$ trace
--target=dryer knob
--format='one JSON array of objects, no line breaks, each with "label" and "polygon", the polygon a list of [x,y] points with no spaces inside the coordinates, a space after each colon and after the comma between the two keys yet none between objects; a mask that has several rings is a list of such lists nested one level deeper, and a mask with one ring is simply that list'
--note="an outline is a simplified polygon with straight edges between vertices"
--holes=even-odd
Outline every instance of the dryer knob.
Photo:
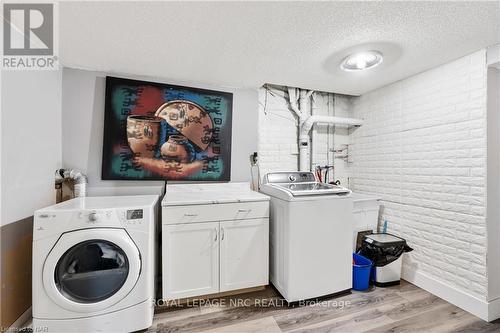
[{"label": "dryer knob", "polygon": [[96,213],[92,213],[88,216],[89,222],[97,222],[99,218],[98,217]]}]

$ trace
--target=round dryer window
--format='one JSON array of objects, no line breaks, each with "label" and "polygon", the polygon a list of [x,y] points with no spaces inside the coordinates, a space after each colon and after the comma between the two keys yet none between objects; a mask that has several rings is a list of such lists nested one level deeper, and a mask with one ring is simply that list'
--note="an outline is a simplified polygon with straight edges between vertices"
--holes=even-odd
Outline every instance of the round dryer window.
[{"label": "round dryer window", "polygon": [[48,296],[57,304],[71,311],[88,313],[100,311],[108,308],[126,297],[133,289],[139,279],[142,265],[140,253],[138,248],[125,230],[112,228],[95,228],[72,231],[62,234],[46,258],[43,269],[43,283]]},{"label": "round dryer window", "polygon": [[67,298],[76,302],[87,303],[99,302],[112,296],[122,287],[126,280],[129,272],[129,265],[127,257],[123,250],[118,246],[110,241],[102,240],[88,240],[75,245],[65,252],[59,260],[55,269],[55,283],[60,292]]}]

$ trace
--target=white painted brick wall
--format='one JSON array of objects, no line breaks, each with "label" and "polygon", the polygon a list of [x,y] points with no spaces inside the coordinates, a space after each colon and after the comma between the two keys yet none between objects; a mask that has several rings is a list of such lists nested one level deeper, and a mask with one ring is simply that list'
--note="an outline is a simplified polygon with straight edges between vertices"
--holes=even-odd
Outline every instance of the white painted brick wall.
[{"label": "white painted brick wall", "polygon": [[259,89],[259,136],[258,149],[260,170],[261,176],[273,171],[284,171],[297,170],[298,165],[297,126],[297,121],[292,111],[288,109],[288,104],[285,98],[285,92],[277,87],[273,87],[270,91],[264,88]]},{"label": "white painted brick wall", "polygon": [[352,116],[365,119],[365,124],[351,134],[352,165],[348,168],[354,190],[376,194],[383,198],[381,220],[388,220],[388,231],[403,236],[415,250],[406,256],[403,269],[419,270],[460,290],[485,300],[487,292],[486,260],[486,51],[480,51],[471,55],[371,92],[358,98],[352,98]]}]

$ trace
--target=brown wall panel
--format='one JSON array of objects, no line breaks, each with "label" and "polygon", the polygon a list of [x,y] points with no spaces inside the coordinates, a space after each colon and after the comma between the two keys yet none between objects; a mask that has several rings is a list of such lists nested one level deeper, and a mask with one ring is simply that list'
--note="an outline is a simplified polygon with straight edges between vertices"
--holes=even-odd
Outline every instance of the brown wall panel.
[{"label": "brown wall panel", "polygon": [[2,329],[7,328],[13,324],[31,305],[32,299],[32,244],[33,216],[19,221],[5,225],[0,228],[1,250],[1,271],[0,282],[1,288],[0,299],[0,325]]}]

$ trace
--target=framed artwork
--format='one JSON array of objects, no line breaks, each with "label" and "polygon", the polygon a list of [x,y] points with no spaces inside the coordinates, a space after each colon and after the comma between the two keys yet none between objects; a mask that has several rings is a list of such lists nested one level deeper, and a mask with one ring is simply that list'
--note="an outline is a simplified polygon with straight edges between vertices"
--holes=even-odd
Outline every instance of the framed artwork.
[{"label": "framed artwork", "polygon": [[200,181],[230,181],[231,154],[232,93],[110,77],[106,77],[106,88],[102,180],[177,180]]}]

